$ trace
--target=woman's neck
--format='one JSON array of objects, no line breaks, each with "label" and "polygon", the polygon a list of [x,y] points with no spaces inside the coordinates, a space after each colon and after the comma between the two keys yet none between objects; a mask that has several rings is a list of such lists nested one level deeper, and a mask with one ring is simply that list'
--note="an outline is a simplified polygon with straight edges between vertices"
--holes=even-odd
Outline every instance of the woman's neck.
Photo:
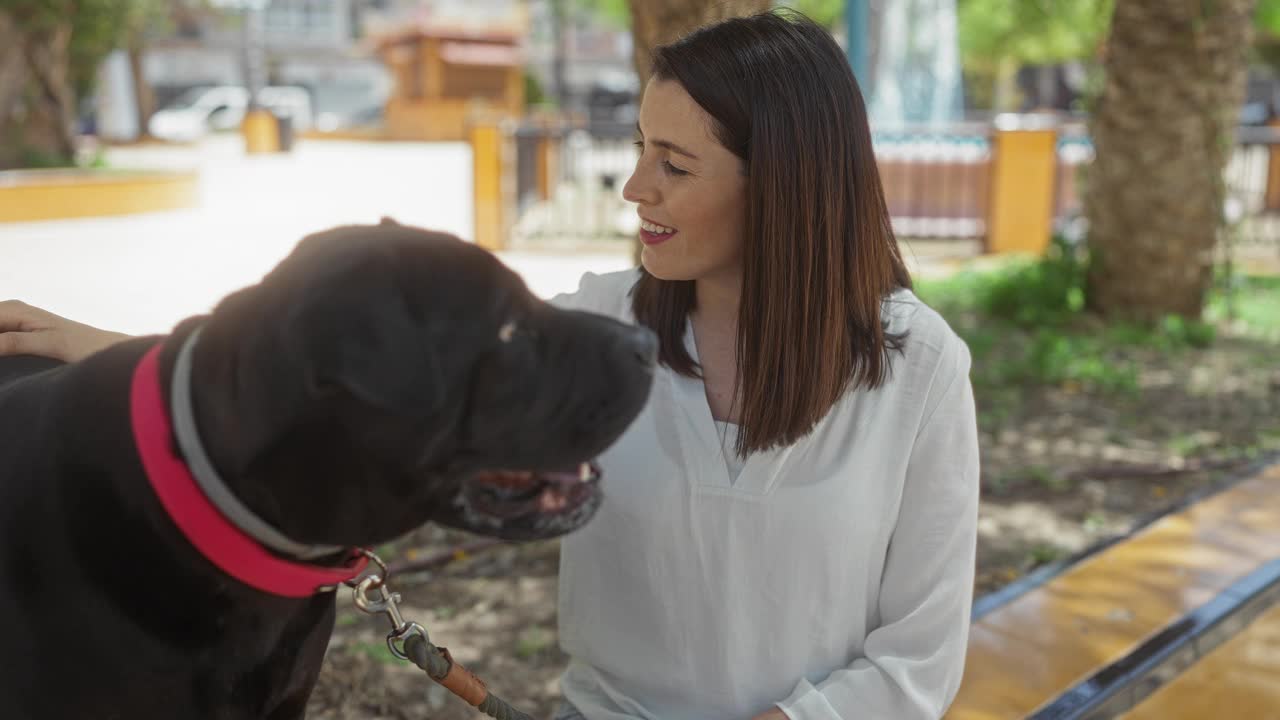
[{"label": "woman's neck", "polygon": [[695,281],[695,292],[696,300],[694,313],[699,327],[721,331],[727,331],[732,335],[736,335],[741,293],[741,276],[726,279],[712,278],[699,279]]},{"label": "woman's neck", "polygon": [[740,298],[740,280],[727,283],[718,283],[711,280],[701,279],[696,282],[696,308],[690,318],[707,399],[713,418],[720,421],[739,422],[734,401],[737,385],[737,350],[738,310]]}]

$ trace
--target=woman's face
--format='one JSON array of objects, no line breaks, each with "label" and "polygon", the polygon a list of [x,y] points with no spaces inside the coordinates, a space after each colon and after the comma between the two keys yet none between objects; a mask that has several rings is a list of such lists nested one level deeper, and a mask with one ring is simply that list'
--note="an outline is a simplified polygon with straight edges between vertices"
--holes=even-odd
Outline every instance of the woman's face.
[{"label": "woman's face", "polygon": [[663,280],[696,280],[723,278],[736,281],[740,276],[746,210],[744,161],[721,145],[712,135],[713,119],[695,102],[677,81],[650,80],[639,113],[641,155],[633,173],[623,189],[624,198],[637,204],[641,220],[642,264],[651,275]]}]

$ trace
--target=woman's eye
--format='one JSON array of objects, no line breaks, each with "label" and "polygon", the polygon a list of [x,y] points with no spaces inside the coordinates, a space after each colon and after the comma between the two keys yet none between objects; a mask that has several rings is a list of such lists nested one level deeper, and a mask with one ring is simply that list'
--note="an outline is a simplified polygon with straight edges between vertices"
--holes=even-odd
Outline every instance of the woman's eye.
[{"label": "woman's eye", "polygon": [[[668,161],[664,160],[662,163],[664,170],[669,174],[676,176],[682,176],[690,174],[689,172],[678,167],[672,164]],[[645,145],[643,140],[636,140],[632,144],[643,153]]]}]

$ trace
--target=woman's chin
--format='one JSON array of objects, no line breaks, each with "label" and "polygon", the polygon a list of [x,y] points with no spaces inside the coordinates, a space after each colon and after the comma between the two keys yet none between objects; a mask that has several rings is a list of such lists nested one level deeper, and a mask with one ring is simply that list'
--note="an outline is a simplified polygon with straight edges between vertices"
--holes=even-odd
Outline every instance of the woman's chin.
[{"label": "woman's chin", "polygon": [[690,267],[684,267],[671,263],[668,259],[663,257],[663,250],[656,246],[649,246],[645,245],[642,250],[640,258],[641,265],[651,276],[664,281],[682,281],[693,280],[697,278],[697,273],[691,271]]}]

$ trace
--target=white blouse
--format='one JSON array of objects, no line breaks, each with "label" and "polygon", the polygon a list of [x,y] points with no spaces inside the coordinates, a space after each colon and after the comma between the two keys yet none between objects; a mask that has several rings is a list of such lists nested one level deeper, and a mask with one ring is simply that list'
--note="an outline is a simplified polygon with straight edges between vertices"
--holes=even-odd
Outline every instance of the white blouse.
[{"label": "white blouse", "polygon": [[[848,392],[808,436],[790,446],[750,455],[734,479],[700,381],[659,367],[647,406],[621,439],[601,457],[605,502],[588,526],[562,540],[559,609],[560,643],[572,659],[562,679],[562,693],[590,720],[747,720],[777,704],[793,720],[940,718],[958,690],[963,668],[973,588],[979,479],[978,443],[967,348],[940,316],[904,289],[885,303],[890,332],[909,332],[904,355],[893,355],[891,377],[880,389]],[[553,303],[634,322],[628,294],[637,272],[583,276],[578,293],[558,296]],[[684,340],[696,360],[691,329]]]}]

